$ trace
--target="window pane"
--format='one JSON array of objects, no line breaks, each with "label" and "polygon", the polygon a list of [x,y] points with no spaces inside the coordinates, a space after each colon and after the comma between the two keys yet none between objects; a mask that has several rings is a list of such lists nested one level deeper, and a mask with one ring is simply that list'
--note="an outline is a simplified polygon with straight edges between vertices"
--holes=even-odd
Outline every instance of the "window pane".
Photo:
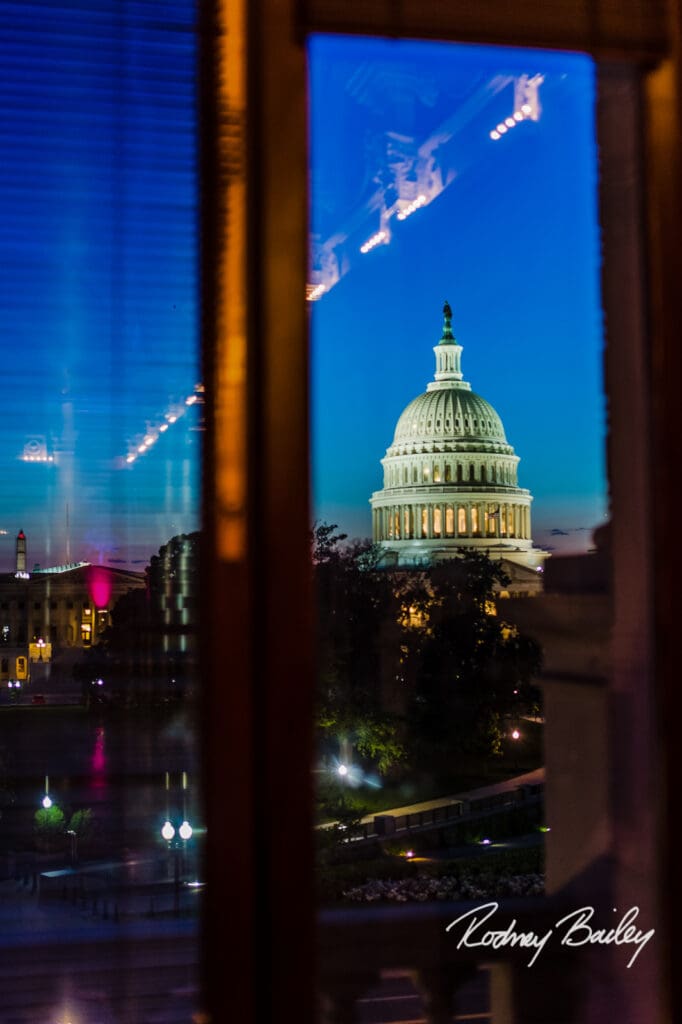
[{"label": "window pane", "polygon": [[4,34],[0,111],[4,143],[0,176],[4,413],[0,427],[4,488],[0,543],[0,884],[4,941],[13,954],[2,970],[2,1016],[9,1021],[188,1020],[195,1008],[201,824],[194,728],[199,454],[202,429],[196,306],[195,10],[192,2],[78,4],[65,1],[44,5],[0,3]]},{"label": "window pane", "polygon": [[[445,903],[525,895],[533,908],[606,850],[594,837],[602,823],[604,789],[599,782],[586,802],[583,835],[576,835],[569,808],[584,791],[566,745],[588,716],[580,747],[597,778],[603,766],[606,735],[603,700],[585,670],[587,649],[607,671],[608,550],[593,64],[585,56],[423,43],[317,37],[309,42],[312,226],[308,298],[312,312],[314,556],[318,598],[318,864],[321,906],[343,908],[322,961],[323,994],[338,1006],[343,987],[334,978],[334,954],[358,974],[363,1020],[379,1021],[386,998],[417,1020],[425,1012],[406,974],[400,991],[379,967],[403,969],[409,959],[353,961],[353,908],[414,902],[437,917]],[[478,979],[459,993],[458,1011],[487,1014],[486,973],[473,956],[466,961]],[[559,677],[574,671],[586,686],[566,695]],[[436,942],[430,967],[441,967],[444,952]],[[544,801],[545,781],[555,798]]]}]

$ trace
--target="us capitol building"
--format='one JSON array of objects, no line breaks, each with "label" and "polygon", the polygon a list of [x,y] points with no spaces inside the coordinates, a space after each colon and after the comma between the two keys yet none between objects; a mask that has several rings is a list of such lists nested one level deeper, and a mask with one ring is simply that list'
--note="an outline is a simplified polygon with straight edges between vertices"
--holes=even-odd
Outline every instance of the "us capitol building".
[{"label": "us capitol building", "polygon": [[371,496],[373,540],[381,545],[385,553],[382,561],[385,566],[423,566],[458,555],[462,548],[486,551],[491,558],[503,560],[516,591],[531,593],[541,589],[541,570],[548,553],[533,546],[531,527],[531,493],[518,485],[517,468],[520,460],[507,440],[501,418],[489,403],[472,391],[461,371],[461,349],[452,332],[452,310],[446,301],[442,337],[434,349],[436,357],[435,379],[428,383],[426,391],[409,403],[398,420],[393,441],[382,460],[385,486]]}]

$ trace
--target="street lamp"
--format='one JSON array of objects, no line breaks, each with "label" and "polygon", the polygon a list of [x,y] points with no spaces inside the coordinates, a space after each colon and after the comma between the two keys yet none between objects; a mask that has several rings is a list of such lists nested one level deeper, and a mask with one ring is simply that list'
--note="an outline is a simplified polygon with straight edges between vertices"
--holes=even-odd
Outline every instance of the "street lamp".
[{"label": "street lamp", "polygon": [[347,764],[340,764],[337,769],[338,774],[342,777],[346,777],[349,770]]},{"label": "street lamp", "polygon": [[45,794],[42,800],[42,805],[44,809],[48,810],[52,805],[52,801],[49,795],[49,777],[47,774],[45,777]]},{"label": "street lamp", "polygon": [[[516,728],[514,728],[511,733],[511,737],[515,742],[517,744],[521,737],[520,731]],[[514,768],[516,772],[519,766],[518,763],[518,745],[514,746]]]},{"label": "street lamp", "polygon": [[161,834],[163,838],[168,844],[169,853],[173,853],[174,867],[174,916],[179,917],[180,885],[180,853],[182,842],[176,835],[176,830],[170,820],[166,820],[161,830]]},{"label": "street lamp", "polygon": [[162,838],[167,842],[169,853],[173,854],[174,868],[174,915],[178,918],[180,907],[180,860],[186,843],[191,837],[193,833],[192,825],[184,819],[177,830],[170,820],[166,820],[161,829]]},{"label": "street lamp", "polygon": [[161,835],[168,845],[169,854],[173,854],[174,866],[174,909],[175,917],[179,916],[181,865],[182,857],[182,871],[185,871],[185,863],[186,844],[192,838],[194,830],[187,817],[187,800],[188,780],[187,771],[181,771],[181,787],[182,799],[180,808],[175,807],[172,815],[170,795],[171,783],[170,773],[166,770],[165,775],[166,807],[166,818],[161,830]]},{"label": "street lamp", "polygon": [[71,858],[72,864],[76,865],[77,859],[77,834],[74,829],[67,830],[67,834],[70,838],[71,854]]}]

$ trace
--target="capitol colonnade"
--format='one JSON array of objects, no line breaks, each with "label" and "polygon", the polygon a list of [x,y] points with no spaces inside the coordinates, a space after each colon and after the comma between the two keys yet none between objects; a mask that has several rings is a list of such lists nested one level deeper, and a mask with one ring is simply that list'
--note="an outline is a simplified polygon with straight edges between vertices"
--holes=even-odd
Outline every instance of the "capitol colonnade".
[{"label": "capitol colonnade", "polygon": [[530,540],[530,512],[528,506],[514,503],[503,503],[499,505],[473,500],[416,502],[407,497],[402,501],[373,508],[373,536],[375,540],[401,540],[455,538],[501,538]]}]

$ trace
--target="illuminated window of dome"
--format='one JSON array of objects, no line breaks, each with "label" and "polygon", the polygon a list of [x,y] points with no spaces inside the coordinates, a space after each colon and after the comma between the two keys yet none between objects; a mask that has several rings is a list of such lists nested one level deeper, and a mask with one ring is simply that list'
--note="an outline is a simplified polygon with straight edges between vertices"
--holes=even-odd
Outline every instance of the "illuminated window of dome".
[{"label": "illuminated window of dome", "polygon": [[[501,417],[484,398],[472,391],[461,370],[462,347],[453,335],[451,306],[445,302],[442,336],[434,348],[436,367],[434,378],[423,393],[410,402],[398,419],[394,437],[383,458],[384,488],[371,496],[373,539],[384,549],[382,563],[386,567],[420,566],[459,556],[464,550],[475,549],[505,563],[505,569],[511,577],[510,592],[536,593],[542,588],[541,568],[549,553],[533,545],[531,526],[531,491],[517,485],[517,467],[520,460],[507,440]],[[445,473],[434,460],[433,470],[423,457],[456,451],[458,461],[454,475],[446,462]]]}]

